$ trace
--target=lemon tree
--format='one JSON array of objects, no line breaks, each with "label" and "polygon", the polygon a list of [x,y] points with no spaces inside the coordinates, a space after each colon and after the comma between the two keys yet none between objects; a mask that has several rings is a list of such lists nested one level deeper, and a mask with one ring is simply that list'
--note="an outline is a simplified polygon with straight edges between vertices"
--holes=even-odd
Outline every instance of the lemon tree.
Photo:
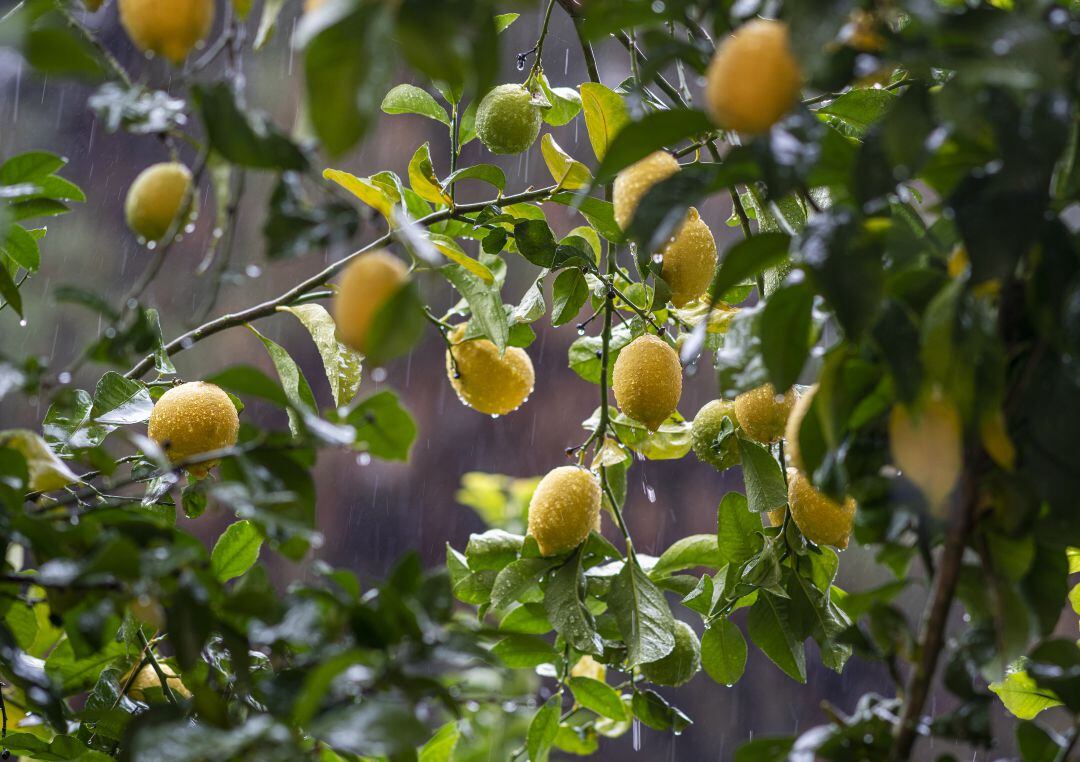
[{"label": "lemon tree", "polygon": [[[131,146],[133,182],[119,191],[101,167],[83,190],[61,156],[45,147],[1,157],[0,206],[0,401],[15,419],[0,435],[0,745],[21,759],[546,760],[555,754],[592,755],[620,736],[696,732],[682,698],[707,680],[729,687],[759,668],[775,702],[800,690],[822,699],[821,669],[843,672],[852,656],[880,664],[890,690],[842,697],[811,729],[740,741],[736,760],[924,760],[937,739],[971,756],[994,744],[1026,762],[1073,759],[1080,747],[1080,651],[1074,638],[1080,586],[1080,448],[1080,290],[1077,6],[1069,2],[666,2],[545,0],[536,8],[487,0],[252,2],[241,0],[25,0],[0,18],[3,57],[55,99],[46,82],[70,78],[98,129]],[[555,452],[529,452],[543,474],[466,472],[455,497],[482,527],[432,565],[408,547],[382,580],[323,563],[316,462],[407,461],[419,437],[460,449],[455,432],[419,426],[381,371],[436,346],[441,383],[475,416],[521,416],[544,378],[537,338],[567,332],[565,367],[596,408]],[[693,451],[698,477],[742,484],[705,506],[669,507],[716,517],[715,527],[651,549],[629,485]],[[97,294],[87,277],[45,269],[57,229],[96,224],[95,202],[124,197],[127,245],[145,247],[117,293]],[[76,359],[57,358],[32,323],[47,310],[88,336]],[[182,268],[202,278],[183,315],[158,310],[150,289]],[[402,157],[357,151],[378,119],[422,138]],[[283,268],[296,281],[276,296],[237,286],[236,265]],[[265,354],[267,372],[203,348],[226,331]],[[267,89],[247,86],[252,66],[280,72],[287,56],[291,116]],[[710,401],[691,418],[682,393],[693,368]],[[330,395],[293,359],[314,346]],[[515,171],[536,144],[551,181]],[[531,410],[539,427],[562,424],[563,411]],[[19,141],[48,141],[24,121],[12,125]],[[289,562],[306,564],[291,585],[276,584]],[[537,27],[506,31],[533,10]]]}]

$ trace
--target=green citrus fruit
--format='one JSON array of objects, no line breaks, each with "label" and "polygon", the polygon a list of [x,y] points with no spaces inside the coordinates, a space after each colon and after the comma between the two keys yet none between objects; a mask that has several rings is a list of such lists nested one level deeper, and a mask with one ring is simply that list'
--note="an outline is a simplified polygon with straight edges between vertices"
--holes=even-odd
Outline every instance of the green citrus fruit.
[{"label": "green citrus fruit", "polygon": [[734,428],[738,426],[733,403],[725,400],[714,400],[705,404],[694,418],[691,430],[693,450],[699,459],[713,466],[720,472],[740,463],[740,458],[737,437],[729,436],[724,442],[722,447],[716,442],[725,418],[729,421]]},{"label": "green citrus fruit", "polygon": [[674,628],[675,645],[672,651],[660,660],[640,665],[640,670],[643,677],[654,684],[662,686],[678,687],[688,682],[701,668],[700,643],[693,629],[683,621],[676,619]]},{"label": "green citrus fruit", "polygon": [[481,100],[476,113],[476,131],[480,141],[494,154],[514,154],[523,152],[534,143],[539,133],[542,121],[541,111],[533,101],[533,96],[527,89],[517,84],[504,84],[494,88]]}]

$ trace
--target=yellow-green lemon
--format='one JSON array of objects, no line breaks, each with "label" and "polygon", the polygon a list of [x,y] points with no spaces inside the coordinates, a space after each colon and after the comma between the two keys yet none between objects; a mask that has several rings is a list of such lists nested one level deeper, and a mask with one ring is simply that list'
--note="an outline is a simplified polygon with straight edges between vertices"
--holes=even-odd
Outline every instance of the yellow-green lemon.
[{"label": "yellow-green lemon", "polygon": [[679,164],[671,154],[663,151],[657,151],[634,163],[619,172],[614,182],[612,200],[616,222],[624,231],[629,225],[640,200],[652,186],[678,172]]},{"label": "yellow-green lemon", "polygon": [[455,329],[449,336],[453,346],[447,350],[446,363],[448,377],[453,387],[463,402],[479,412],[491,415],[504,415],[515,410],[524,403],[533,390],[535,377],[532,363],[526,351],[517,347],[507,347],[504,354],[500,356],[497,346],[488,339],[477,339],[461,341],[465,328],[463,324]]},{"label": "yellow-green lemon", "polygon": [[586,677],[603,682],[606,677],[606,665],[597,661],[591,656],[587,654],[579,658],[570,671],[570,677]]},{"label": "yellow-green lemon", "polygon": [[165,162],[150,166],[141,172],[129,188],[125,202],[125,214],[128,226],[138,235],[148,241],[159,241],[168,233],[178,215],[182,213],[192,182],[192,174],[185,165],[175,162]]},{"label": "yellow-green lemon", "polygon": [[494,88],[482,99],[477,109],[475,123],[477,135],[488,150],[497,154],[514,154],[523,152],[534,143],[539,133],[542,121],[541,110],[533,102],[533,96],[526,88],[517,84],[504,84]]},{"label": "yellow-green lemon", "polygon": [[750,134],[764,133],[797,103],[802,85],[801,70],[790,48],[788,27],[785,23],[773,20],[755,19],[743,25],[719,45],[708,67],[705,94],[707,110],[714,122],[723,128]]},{"label": "yellow-green lemon", "polygon": [[655,431],[676,409],[682,392],[682,369],[677,353],[664,341],[651,333],[635,339],[620,352],[613,368],[612,386],[616,401],[624,414],[642,423],[650,430]]},{"label": "yellow-green lemon", "polygon": [[678,687],[688,682],[701,669],[700,643],[693,629],[682,620],[675,620],[675,646],[669,654],[658,661],[642,664],[640,670],[643,677],[656,685]]},{"label": "yellow-green lemon", "polygon": [[784,434],[785,446],[785,453],[790,464],[798,470],[804,470],[804,465],[802,460],[799,442],[799,434],[804,420],[818,387],[815,384],[801,394],[795,402],[786,423]]},{"label": "yellow-green lemon", "polygon": [[575,466],[562,466],[552,470],[540,481],[530,501],[528,513],[528,532],[536,539],[541,555],[546,556],[558,555],[574,549],[584,541],[595,526],[601,507],[601,487],[595,475],[589,471]]},{"label": "yellow-green lemon", "polygon": [[710,284],[716,268],[717,256],[717,247],[712,233],[695,208],[691,208],[679,230],[663,250],[661,276],[671,289],[670,300],[675,307],[682,307],[701,296]]},{"label": "yellow-green lemon", "polygon": [[[179,462],[209,452],[230,447],[236,443],[239,430],[239,421],[236,408],[229,396],[218,385],[202,382],[190,382],[171,388],[155,403],[148,424],[148,436],[160,446],[173,462]],[[190,466],[186,469],[193,475],[199,477],[205,476],[217,462],[213,461]]]},{"label": "yellow-green lemon", "polygon": [[334,302],[334,316],[337,327],[337,334],[341,341],[361,353],[365,353],[368,347],[369,333],[377,313],[386,303],[408,281],[408,271],[404,262],[383,250],[375,250],[359,256],[348,265],[343,274]]},{"label": "yellow-green lemon", "polygon": [[737,436],[729,436],[724,442],[722,447],[717,444],[717,438],[726,417],[734,428],[738,426],[733,402],[724,400],[712,400],[704,405],[694,418],[691,429],[693,451],[700,460],[715,467],[719,472],[740,463]]},{"label": "yellow-green lemon", "polygon": [[206,37],[213,23],[215,7],[214,0],[118,0],[121,23],[134,44],[142,50],[163,55],[175,64],[180,64],[196,44]]},{"label": "yellow-green lemon", "polygon": [[772,384],[766,384],[736,396],[734,403],[734,408],[739,424],[748,437],[760,443],[767,444],[777,441],[784,433],[786,424],[796,399],[796,394],[793,388],[788,390],[784,395],[777,395]]},{"label": "yellow-green lemon", "polygon": [[819,545],[827,545],[842,549],[848,546],[853,524],[856,503],[850,496],[846,497],[842,505],[831,499],[813,486],[806,475],[794,469],[788,469],[789,487],[789,505],[793,519],[806,538]]},{"label": "yellow-green lemon", "polygon": [[890,414],[889,423],[890,448],[894,463],[904,476],[921,490],[933,510],[937,511],[943,508],[947,499],[957,484],[963,466],[963,435],[962,422],[956,406],[939,392],[933,392],[913,409],[903,405],[896,405]]},{"label": "yellow-green lemon", "polygon": [[[152,698],[157,700],[158,696],[153,696],[147,693],[153,689],[161,690],[162,684],[157,672],[150,663],[146,663],[131,680],[127,689],[127,695],[138,701],[147,702]],[[168,664],[159,662],[159,666],[173,694],[183,698],[191,698],[192,694],[176,673]]]}]

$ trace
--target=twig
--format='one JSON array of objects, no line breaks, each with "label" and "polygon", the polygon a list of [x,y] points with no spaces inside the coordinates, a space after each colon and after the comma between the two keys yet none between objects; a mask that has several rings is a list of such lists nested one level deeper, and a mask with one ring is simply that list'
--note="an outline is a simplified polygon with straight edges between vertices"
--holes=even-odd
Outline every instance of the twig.
[{"label": "twig", "polygon": [[169,679],[165,674],[155,656],[152,648],[140,626],[137,630],[138,637],[145,650],[145,653],[152,668],[158,677],[162,691],[168,701],[175,705],[179,703],[177,699],[168,683]]}]

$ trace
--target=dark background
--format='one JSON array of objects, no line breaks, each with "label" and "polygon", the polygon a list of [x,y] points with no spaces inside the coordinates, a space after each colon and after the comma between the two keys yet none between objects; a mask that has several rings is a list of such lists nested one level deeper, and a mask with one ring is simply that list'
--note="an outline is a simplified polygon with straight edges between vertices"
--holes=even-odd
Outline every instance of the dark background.
[{"label": "dark background", "polygon": [[[326,542],[312,556],[372,576],[382,575],[405,550],[415,547],[430,566],[442,564],[447,541],[460,550],[483,522],[454,499],[462,475],[470,470],[533,477],[565,462],[564,449],[585,439],[580,424],[597,406],[597,389],[568,370],[565,352],[576,335],[572,324],[551,330],[547,316],[536,324],[539,338],[528,350],[537,372],[536,390],[526,405],[498,421],[462,406],[446,380],[441,339],[430,329],[409,357],[392,362],[383,378],[366,367],[361,396],[392,386],[415,417],[420,430],[409,464],[361,463],[354,453],[323,450],[317,467],[318,521]],[[21,328],[10,313],[0,321],[0,346],[6,355],[43,355],[56,373],[69,366],[101,327],[96,316],[74,305],[57,305],[51,294],[60,284],[76,284],[118,300],[152,259],[123,224],[123,196],[134,177],[149,164],[169,159],[163,145],[153,137],[106,134],[85,104],[92,86],[45,81],[29,74],[17,53],[0,48],[0,157],[35,148],[57,151],[71,160],[63,174],[87,190],[89,200],[71,215],[48,221],[41,272],[23,288],[27,325]],[[744,679],[729,689],[701,674],[685,688],[661,690],[696,721],[680,738],[642,728],[642,759],[727,760],[742,741],[765,735],[797,733],[823,721],[822,701],[846,713],[865,691],[892,692],[883,667],[853,659],[842,677],[822,667],[811,644],[807,687],[796,684],[752,647]],[[742,488],[738,469],[721,475],[691,456],[678,461],[634,463],[626,513],[639,550],[656,554],[684,535],[715,532],[717,504],[727,491]],[[356,238],[331,251],[313,251],[293,262],[268,262],[261,230],[273,176],[250,172],[241,206],[233,264],[214,315],[271,297],[383,232],[384,222],[366,215]],[[213,199],[204,180],[197,229],[176,246],[145,299],[160,309],[166,339],[181,333],[194,318],[210,284],[194,273],[213,232]],[[403,176],[416,146],[428,140],[438,172],[447,174],[449,146],[445,127],[420,117],[383,115],[360,148],[328,164],[362,176],[389,168]],[[285,128],[294,124],[302,89],[299,59],[290,52],[289,38],[299,3],[289,4],[269,47],[245,58],[249,102],[266,110]],[[237,363],[251,363],[273,375],[273,368],[257,338],[240,328],[214,336],[175,358],[180,375],[190,381]],[[145,61],[120,30],[114,2],[90,18],[105,44],[140,82],[179,92],[178,74],[160,61]],[[259,329],[294,354],[323,405],[332,404],[319,357],[308,335],[295,319],[285,315],[259,322]],[[573,86],[587,79],[576,38],[566,18],[556,11],[545,49],[546,72],[553,86]],[[494,158],[476,141],[465,147],[462,163],[497,162],[508,172],[508,193],[550,182],[538,143],[521,157]],[[531,3],[503,8],[524,14],[501,38],[504,81],[521,81],[514,55],[533,46],[541,22]],[[838,584],[848,590],[868,589],[885,579],[868,551],[854,545],[843,554]],[[0,428],[40,425],[46,403],[10,397],[0,403]],[[688,419],[715,394],[715,379],[705,369],[686,378],[680,410]],[[731,207],[727,198],[714,198],[701,210],[722,251],[742,234],[726,224]],[[594,160],[581,117],[553,133],[561,146],[586,164]],[[629,73],[623,49],[603,44],[597,50],[603,82],[614,87]],[[515,303],[535,276],[535,268],[515,260],[503,296]],[[294,565],[266,552],[264,558],[280,584],[307,575],[307,564]],[[211,511],[188,527],[210,543],[231,517]],[[439,279],[425,277],[425,295],[437,312],[451,303],[450,287]],[[243,416],[262,425],[285,426],[284,416],[252,404]],[[630,736],[602,743],[599,759],[616,760],[632,748]],[[557,234],[581,223],[558,205],[546,209]],[[920,610],[923,586],[917,583],[901,601],[914,621]],[[79,370],[72,383],[90,389],[106,367]],[[463,199],[484,198],[488,191],[465,188]],[[938,713],[949,703],[944,691],[934,701]],[[999,756],[983,752],[961,758],[983,760]],[[401,71],[398,81],[415,81],[410,71]],[[999,716],[1005,747],[1012,743]]]}]

